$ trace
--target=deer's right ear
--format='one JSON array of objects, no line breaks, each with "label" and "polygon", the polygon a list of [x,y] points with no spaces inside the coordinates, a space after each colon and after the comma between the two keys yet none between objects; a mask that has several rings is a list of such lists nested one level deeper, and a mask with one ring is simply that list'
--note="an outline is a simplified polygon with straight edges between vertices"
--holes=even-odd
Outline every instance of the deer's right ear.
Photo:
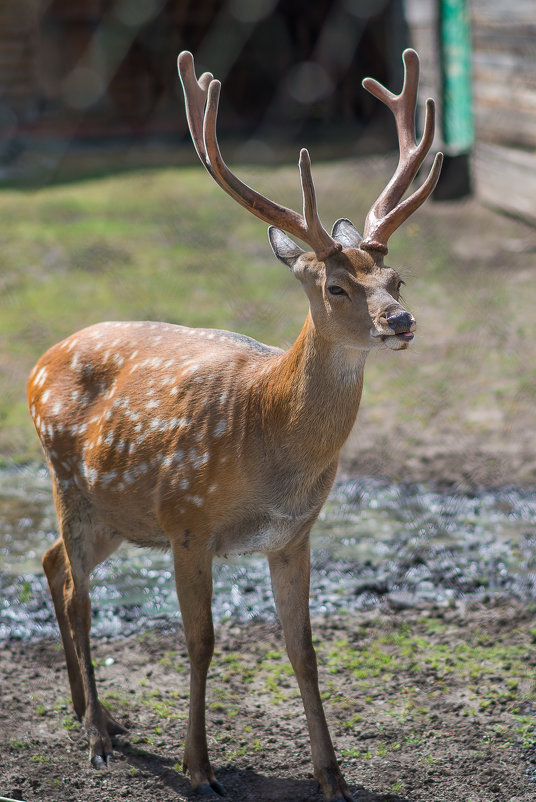
[{"label": "deer's right ear", "polygon": [[268,230],[269,241],[275,256],[292,270],[297,259],[301,255],[305,252],[287,236],[285,232],[275,226],[270,226]]},{"label": "deer's right ear", "polygon": [[341,218],[335,222],[332,232],[332,237],[344,247],[357,248],[362,239],[362,236],[351,222],[351,221],[345,218]]}]

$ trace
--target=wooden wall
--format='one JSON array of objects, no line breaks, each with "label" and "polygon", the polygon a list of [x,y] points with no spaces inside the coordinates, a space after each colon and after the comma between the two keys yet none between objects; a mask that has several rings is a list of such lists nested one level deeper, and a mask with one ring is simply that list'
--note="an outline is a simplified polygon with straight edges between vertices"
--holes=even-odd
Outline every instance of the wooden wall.
[{"label": "wooden wall", "polygon": [[[342,138],[346,131],[366,133],[383,110],[361,87],[361,77],[372,73],[378,80],[392,84],[400,71],[399,56],[393,65],[390,57],[406,46],[402,0],[314,0],[281,0],[228,2],[223,0],[0,0],[0,169],[15,154],[38,144],[51,149],[62,143],[149,142],[187,138],[183,103],[176,71],[176,55],[182,48],[194,51],[198,69],[211,68],[223,81],[219,130],[241,138],[279,137],[283,141],[318,135],[325,142]],[[386,126],[390,143],[392,126]]]},{"label": "wooden wall", "polygon": [[405,12],[410,32],[410,44],[419,53],[421,68],[419,91],[419,110],[422,118],[425,98],[431,97],[436,100],[436,133],[433,150],[437,150],[442,147],[441,128],[441,104],[440,100],[442,88],[440,55],[439,50],[439,5],[438,0],[405,0],[404,5]]},{"label": "wooden wall", "polygon": [[473,69],[476,140],[473,164],[475,191],[484,202],[536,222],[536,0],[471,0],[473,43]]},{"label": "wooden wall", "polygon": [[35,4],[29,0],[20,0],[20,2],[0,2],[0,124],[7,121],[8,112],[12,115],[22,115],[29,120],[35,113],[35,100],[36,96],[35,79],[36,75],[35,64]]}]

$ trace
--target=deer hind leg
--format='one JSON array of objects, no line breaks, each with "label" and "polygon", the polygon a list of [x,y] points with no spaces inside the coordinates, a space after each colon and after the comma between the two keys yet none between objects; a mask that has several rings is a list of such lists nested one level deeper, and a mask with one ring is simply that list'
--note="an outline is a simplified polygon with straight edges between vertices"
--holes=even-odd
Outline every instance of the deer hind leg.
[{"label": "deer hind leg", "polygon": [[315,777],[320,785],[326,802],[354,802],[347,785],[339,769],[326,721],[318,685],[317,659],[312,640],[309,610],[310,551],[308,533],[303,539],[280,551],[268,555],[273,590],[277,609],[284,632],[287,651],[297,679],[303,703],[309,731]]},{"label": "deer hind leg", "polygon": [[173,548],[176,585],[190,663],[190,692],[189,717],[183,763],[184,769],[189,771],[193,788],[200,794],[210,796],[222,795],[226,792],[216,779],[209,760],[206,736],[205,713],[205,696],[207,675],[214,649],[214,633],[211,609],[212,589],[212,558],[203,543],[202,548],[196,547],[188,531],[185,536],[174,539]]},{"label": "deer hind leg", "polygon": [[113,531],[95,527],[93,523],[90,506],[79,498],[69,505],[55,487],[55,498],[61,537],[45,554],[42,561],[53,601],[64,648],[73,704],[77,716],[83,721],[89,736],[91,761],[97,767],[105,766],[111,758],[112,752],[110,736],[125,731],[101,705],[98,699],[89,643],[90,617],[89,576],[93,568],[118,548],[122,538]]}]

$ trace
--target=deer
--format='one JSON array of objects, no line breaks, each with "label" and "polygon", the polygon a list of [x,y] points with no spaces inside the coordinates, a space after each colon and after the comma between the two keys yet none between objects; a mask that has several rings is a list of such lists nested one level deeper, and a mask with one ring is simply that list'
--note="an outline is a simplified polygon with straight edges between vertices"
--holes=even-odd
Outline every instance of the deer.
[{"label": "deer", "polygon": [[[403,52],[404,82],[398,96],[370,77],[362,85],[393,112],[401,155],[392,178],[368,212],[362,237],[347,218],[338,219],[329,235],[319,218],[308,150],[302,149],[298,160],[304,209],[302,215],[257,193],[231,172],[221,156],[216,131],[220,83],[207,71],[197,80],[192,53],[179,53],[178,70],[184,92],[188,127],[199,159],[217,184],[236,201],[267,224],[272,251],[302,285],[309,302],[307,318],[294,344],[286,352],[233,332],[146,321],[107,321],[85,328],[50,348],[38,361],[27,383],[29,408],[50,472],[60,536],[42,558],[63,644],[73,708],[88,734],[90,763],[104,769],[113,759],[112,738],[126,730],[99,700],[90,647],[90,573],[125,540],[140,546],[170,550],[190,667],[188,720],[183,760],[194,790],[207,797],[225,795],[209,760],[205,719],[206,680],[214,649],[214,626],[211,611],[213,557],[258,552],[268,559],[274,598],[289,658],[299,686],[309,733],[314,773],[326,802],[351,802],[352,796],[338,765],[321,700],[309,609],[310,577],[310,532],[334,481],[340,452],[354,424],[360,403],[366,357],[372,349],[406,350],[414,339],[416,322],[400,301],[400,273],[383,263],[390,235],[429,197],[438,180],[443,154],[437,153],[426,179],[403,200],[430,149],[434,135],[434,102],[429,98],[420,142],[415,129],[419,59],[414,49]],[[291,236],[308,246],[305,251]]]}]

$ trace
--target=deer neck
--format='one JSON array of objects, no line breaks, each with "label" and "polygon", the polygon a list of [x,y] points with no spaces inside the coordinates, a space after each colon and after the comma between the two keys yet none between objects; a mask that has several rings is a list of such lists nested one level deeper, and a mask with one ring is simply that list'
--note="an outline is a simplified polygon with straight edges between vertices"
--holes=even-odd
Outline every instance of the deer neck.
[{"label": "deer neck", "polygon": [[299,337],[290,349],[264,368],[264,374],[257,384],[258,402],[262,411],[263,427],[266,443],[291,463],[306,461],[320,471],[336,459],[354,424],[361,398],[364,366],[368,351],[346,348],[332,343],[319,334],[309,313]]}]

